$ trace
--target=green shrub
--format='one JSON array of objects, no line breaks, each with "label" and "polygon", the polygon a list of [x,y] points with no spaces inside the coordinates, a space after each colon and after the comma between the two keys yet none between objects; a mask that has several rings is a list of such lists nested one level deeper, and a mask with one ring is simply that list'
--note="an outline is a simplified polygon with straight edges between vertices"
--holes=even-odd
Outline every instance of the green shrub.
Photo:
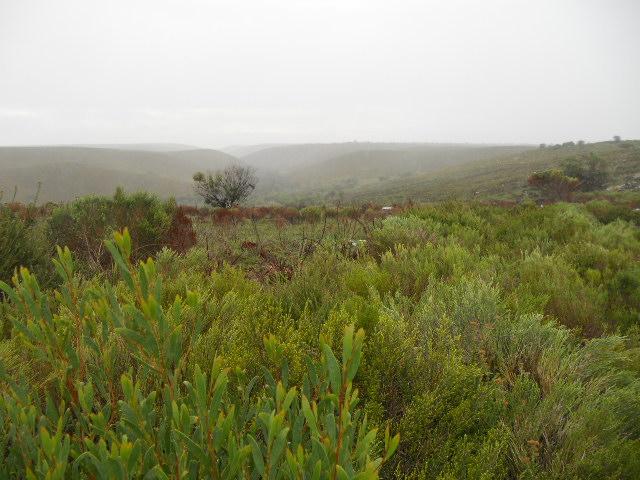
[{"label": "green shrub", "polygon": [[104,242],[113,232],[128,226],[136,248],[132,255],[134,259],[144,259],[158,251],[166,244],[167,236],[175,210],[174,202],[162,202],[156,196],[143,192],[126,195],[120,188],[112,198],[106,197],[84,197],[55,209],[49,221],[50,240],[54,245],[67,246],[75,253],[82,262],[95,272],[99,271],[111,261]]},{"label": "green shrub", "polygon": [[[129,295],[119,300],[110,284],[85,287],[75,275],[71,252],[59,249],[55,266],[64,282],[56,293],[60,304],[53,306],[28,269],[22,269],[13,289],[3,282],[0,286],[10,299],[16,336],[30,356],[50,372],[50,381],[35,386],[14,375],[19,365],[4,365],[11,357],[2,351],[2,394],[0,398],[0,474],[7,478],[239,478],[248,476],[270,478],[375,478],[398,446],[399,436],[391,437],[387,428],[382,444],[378,444],[376,430],[369,427],[356,408],[360,397],[353,385],[362,354],[364,331],[347,327],[343,336],[341,361],[327,344],[322,344],[322,359],[308,359],[304,380],[297,386],[289,386],[286,361],[276,379],[268,370],[260,386],[257,377],[245,384],[241,373],[225,367],[223,359],[216,359],[208,370],[186,364],[193,341],[203,327],[200,321],[186,330],[182,316],[203,301],[191,291],[165,308],[162,304],[162,282],[152,259],[135,266],[131,263],[132,241],[126,229],[123,235],[115,233],[115,243],[107,243]],[[265,352],[274,361],[282,361],[280,342],[272,335],[264,337]],[[126,371],[119,372],[115,360],[122,345],[129,363]]]},{"label": "green shrub", "polygon": [[636,224],[640,224],[640,212],[631,209],[626,205],[616,204],[606,200],[593,200],[585,203],[585,208],[597,219],[602,223],[609,223],[619,219],[632,222]]},{"label": "green shrub", "polygon": [[590,336],[599,335],[606,326],[604,322],[604,314],[606,306],[606,293],[597,287],[586,283],[572,267],[560,257],[544,256],[537,251],[526,257],[517,267],[517,271],[506,281],[506,287],[511,290],[510,298],[514,305],[522,305],[529,300],[529,310],[523,309],[520,313],[530,313],[541,311],[556,319],[562,324],[571,328],[576,328],[585,335]]},{"label": "green shrub", "polygon": [[9,209],[1,208],[0,211],[0,280],[9,281],[13,275],[16,268],[22,265],[32,267],[36,260],[33,244],[30,240],[28,234],[28,230],[24,222],[15,216]]},{"label": "green shrub", "polygon": [[[308,478],[320,458],[320,478],[351,478],[368,466],[383,478],[492,479],[640,478],[640,288],[638,232],[622,212],[605,221],[588,207],[567,204],[495,206],[472,203],[419,205],[367,225],[369,235],[354,255],[339,246],[362,230],[358,220],[328,215],[276,226],[270,219],[221,223],[198,219],[199,235],[208,241],[182,255],[163,247],[152,261],[136,262],[126,235],[109,247],[121,277],[73,270],[67,251],[61,251],[57,267],[63,279],[57,289],[43,289],[25,269],[0,306],[4,340],[0,340],[0,477],[26,477],[27,465],[37,478],[58,467],[63,478],[213,477],[223,478],[239,464],[239,477]],[[344,378],[346,361],[331,358],[360,329],[368,332],[349,391],[333,387]],[[364,432],[388,427],[402,436],[397,455],[385,460],[392,440]],[[205,405],[216,399],[218,416],[202,411],[202,384],[207,391]],[[287,275],[262,275],[279,261],[291,268]],[[636,197],[605,197],[631,211]],[[280,434],[287,439],[276,461],[269,463]],[[344,425],[343,449],[336,459],[338,425]],[[346,399],[357,390],[360,401],[351,407]],[[28,224],[27,238],[39,232]]]},{"label": "green shrub", "polygon": [[398,245],[402,245],[406,247],[412,247],[436,241],[442,233],[442,227],[437,223],[432,221],[419,218],[416,216],[411,215],[406,217],[389,217],[384,220],[381,228],[375,230],[373,236],[373,240],[376,247],[380,253],[393,249]]},{"label": "green shrub", "polygon": [[21,219],[9,209],[0,205],[0,281],[9,282],[15,271],[21,266],[26,266],[39,273],[46,283],[49,278],[49,273],[45,263],[45,257],[49,257],[48,245],[39,225],[33,222],[29,223]]}]

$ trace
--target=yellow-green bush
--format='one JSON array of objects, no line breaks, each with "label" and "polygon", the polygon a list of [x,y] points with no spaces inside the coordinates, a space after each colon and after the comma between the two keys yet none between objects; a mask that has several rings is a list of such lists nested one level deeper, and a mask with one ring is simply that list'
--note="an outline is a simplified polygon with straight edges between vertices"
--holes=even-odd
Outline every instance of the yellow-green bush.
[{"label": "yellow-green bush", "polygon": [[[6,338],[0,345],[0,361],[4,370],[0,416],[0,476],[24,476],[29,459],[35,476],[68,462],[62,478],[117,478],[120,464],[128,476],[214,477],[213,462],[201,456],[205,436],[196,391],[206,372],[206,402],[215,399],[216,380],[227,385],[220,401],[221,420],[209,423],[229,432],[224,446],[203,447],[215,455],[220,479],[239,461],[247,478],[288,478],[301,464],[312,479],[314,455],[321,455],[320,478],[351,478],[368,464],[357,454],[359,437],[352,436],[339,471],[331,454],[325,460],[321,451],[333,442],[340,401],[331,379],[344,363],[328,354],[343,350],[345,335],[362,328],[367,333],[350,390],[359,392],[358,412],[349,409],[350,422],[384,431],[388,426],[402,438],[395,456],[371,465],[382,478],[493,479],[640,478],[640,303],[639,237],[634,223],[617,209],[614,217],[592,213],[593,206],[559,204],[545,207],[529,204],[506,207],[457,203],[414,206],[375,225],[356,256],[338,247],[344,237],[329,235],[306,256],[283,248],[278,254],[290,257],[291,276],[256,276],[256,262],[267,261],[252,250],[249,258],[236,257],[244,241],[253,239],[252,225],[213,225],[221,245],[204,244],[182,256],[165,249],[141,265],[127,261],[125,237],[113,252],[121,275],[69,276],[69,260],[59,259],[63,281],[57,290],[39,288],[28,273],[0,307]],[[302,228],[322,230],[324,218],[260,231],[265,249],[284,238],[289,246]],[[275,469],[268,468],[270,438],[267,425],[274,421],[287,440]],[[372,463],[394,448],[380,436],[365,449]],[[39,325],[50,325],[54,332],[40,344],[28,335]],[[282,399],[296,386],[290,406],[278,425]],[[164,341],[148,343],[165,318]],[[300,457],[294,434],[300,427],[302,452]],[[305,415],[302,394],[307,398],[312,416]],[[311,430],[314,420],[319,428],[316,438]],[[106,420],[107,429],[100,427],[100,413]]]},{"label": "yellow-green bush", "polygon": [[193,291],[163,307],[163,282],[152,259],[135,266],[130,261],[132,242],[127,231],[115,235],[115,242],[107,244],[130,296],[118,298],[110,284],[85,287],[75,274],[70,250],[59,250],[55,265],[63,281],[55,294],[59,303],[53,303],[27,268],[14,278],[14,288],[0,282],[0,287],[9,298],[15,338],[49,376],[43,383],[15,375],[22,369],[5,346],[2,350],[0,413],[0,474],[5,478],[121,478],[249,478],[375,478],[398,446],[399,436],[391,437],[388,428],[382,442],[356,408],[360,397],[352,383],[360,364],[365,331],[345,327],[340,361],[327,344],[321,343],[321,360],[308,359],[304,379],[296,386],[289,386],[287,364],[276,336],[268,335],[262,341],[267,356],[282,363],[276,378],[267,370],[262,385],[256,376],[245,385],[239,366],[224,369],[224,360],[216,358],[205,369],[188,363],[193,345],[203,327],[201,320],[187,327],[182,315],[203,302]]}]

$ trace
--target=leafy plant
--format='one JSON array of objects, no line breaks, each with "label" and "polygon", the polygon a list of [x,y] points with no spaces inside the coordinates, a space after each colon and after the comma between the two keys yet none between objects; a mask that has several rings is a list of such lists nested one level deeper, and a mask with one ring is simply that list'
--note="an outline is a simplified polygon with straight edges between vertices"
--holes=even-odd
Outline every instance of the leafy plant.
[{"label": "leafy plant", "polygon": [[564,161],[563,170],[565,174],[569,177],[577,178],[580,182],[580,190],[587,191],[603,190],[608,180],[609,176],[604,160],[594,153],[592,151],[587,157],[573,157],[569,158]]},{"label": "leafy plant", "polygon": [[0,280],[9,282],[16,269],[22,266],[28,266],[48,278],[47,272],[43,261],[43,256],[47,255],[48,245],[35,222],[28,222],[19,217],[8,208],[0,205]]},{"label": "leafy plant", "polygon": [[[490,204],[462,202],[406,206],[363,228],[351,215],[364,222],[367,214],[355,209],[309,209],[289,222],[278,222],[279,209],[236,209],[230,222],[206,212],[192,213],[200,245],[184,254],[166,248],[141,262],[136,258],[133,235],[119,234],[104,247],[114,274],[90,276],[63,247],[56,258],[60,286],[46,289],[32,270],[19,270],[12,288],[4,285],[0,314],[4,337],[0,342],[0,478],[55,475],[65,478],[224,478],[233,473],[233,478],[330,478],[495,479],[638,478],[640,474],[640,302],[640,237],[636,225],[637,193],[588,195],[589,204]],[[262,275],[274,257],[289,264],[290,275]],[[341,247],[347,241],[364,237],[355,256]],[[388,427],[403,438],[393,456],[396,438],[382,434]],[[367,330],[366,345],[358,330]],[[27,238],[36,233],[28,223]]]},{"label": "leafy plant", "polygon": [[[55,245],[64,245],[73,250],[79,260],[96,273],[110,263],[110,257],[105,247],[105,240],[111,237],[113,232],[128,226],[136,248],[130,253],[134,259],[143,259],[158,251],[167,244],[173,246],[172,231],[174,217],[181,214],[173,201],[163,202],[156,196],[143,192],[127,194],[119,188],[112,198],[95,196],[81,198],[69,204],[56,208],[49,220],[49,233],[51,242]],[[186,231],[183,227],[181,234],[189,236],[190,232],[190,222]]]},{"label": "leafy plant", "polygon": [[[330,347],[324,343],[320,360],[307,359],[308,369],[300,386],[289,386],[286,361],[276,379],[265,370],[263,387],[258,386],[258,378],[229,390],[230,383],[243,377],[217,358],[207,371],[187,364],[192,337],[203,325],[198,322],[187,332],[182,318],[186,310],[196,308],[202,300],[193,291],[163,307],[163,286],[152,258],[136,266],[131,263],[132,241],[126,229],[106,245],[120,272],[125,292],[119,297],[110,284],[86,286],[74,274],[74,263],[69,249],[59,249],[55,265],[62,281],[54,302],[41,290],[35,277],[24,267],[14,279],[14,288],[2,282],[0,286],[10,300],[15,337],[33,360],[50,372],[50,381],[38,386],[22,382],[3,370],[4,389],[0,400],[0,426],[4,439],[0,444],[0,473],[7,477],[63,479],[84,476],[103,479],[154,478],[242,478],[248,476],[266,478],[376,478],[384,462],[390,460],[400,440],[386,431],[381,449],[377,443],[377,433],[358,410],[359,396],[352,383],[361,363],[364,331],[345,328],[341,360],[337,359]],[[114,335],[124,341],[130,365],[116,383]],[[268,335],[263,342],[267,353],[272,359],[279,359],[279,346],[277,338]]]},{"label": "leafy plant", "polygon": [[528,184],[533,187],[540,190],[548,199],[557,201],[562,200],[566,201],[571,199],[572,195],[580,186],[580,179],[568,176],[558,169],[552,169],[534,173],[528,177]]}]

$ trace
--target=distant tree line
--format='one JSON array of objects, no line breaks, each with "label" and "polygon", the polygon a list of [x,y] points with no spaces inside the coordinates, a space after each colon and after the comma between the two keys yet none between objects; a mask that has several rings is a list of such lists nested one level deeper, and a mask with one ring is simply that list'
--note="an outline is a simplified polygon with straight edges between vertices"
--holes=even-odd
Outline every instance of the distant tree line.
[{"label": "distant tree line", "polygon": [[[584,140],[578,140],[577,142],[571,141],[561,143],[563,144],[558,143],[554,144],[540,143],[539,146],[540,149],[550,148],[555,149],[564,147],[579,146],[583,146],[586,144]],[[618,135],[613,136],[613,140],[616,144],[621,142],[621,137]]]}]

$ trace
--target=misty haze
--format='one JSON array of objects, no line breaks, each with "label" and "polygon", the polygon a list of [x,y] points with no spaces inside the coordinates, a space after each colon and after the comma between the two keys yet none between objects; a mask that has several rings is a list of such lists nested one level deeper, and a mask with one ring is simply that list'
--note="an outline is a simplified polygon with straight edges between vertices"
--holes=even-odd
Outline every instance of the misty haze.
[{"label": "misty haze", "polygon": [[168,479],[640,479],[640,4],[636,0],[448,1],[418,0],[111,0],[0,0],[0,479]]}]

